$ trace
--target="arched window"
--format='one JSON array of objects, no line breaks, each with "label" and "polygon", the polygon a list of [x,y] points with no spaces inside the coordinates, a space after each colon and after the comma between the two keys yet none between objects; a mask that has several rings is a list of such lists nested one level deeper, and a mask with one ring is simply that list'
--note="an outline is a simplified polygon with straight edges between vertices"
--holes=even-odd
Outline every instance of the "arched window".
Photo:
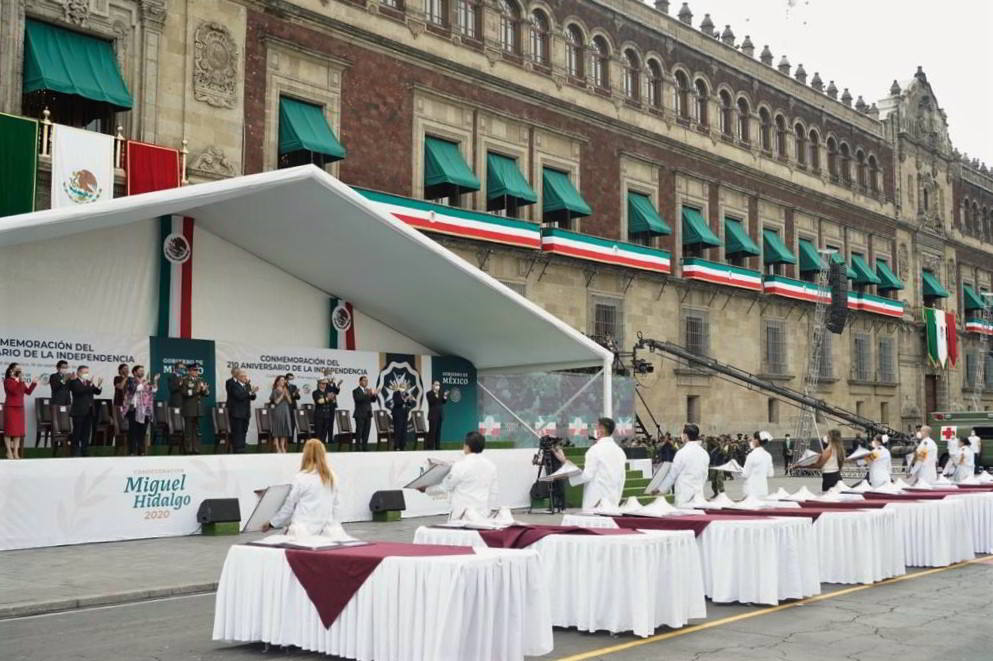
[{"label": "arched window", "polygon": [[531,53],[534,62],[541,65],[549,66],[549,42],[550,24],[547,16],[541,9],[535,9],[531,15]]},{"label": "arched window", "polygon": [[973,201],[972,216],[973,221],[972,226],[972,232],[973,236],[978,236],[981,230],[981,224],[982,220],[980,214],[980,210],[977,202]]},{"label": "arched window", "polygon": [[448,3],[444,0],[426,0],[425,5],[425,12],[427,21],[435,25],[444,26],[448,24],[448,18],[447,14],[448,8]]},{"label": "arched window", "polygon": [[805,129],[801,123],[797,122],[794,127],[795,139],[795,155],[797,163],[801,165],[806,165],[806,160],[807,147],[806,140],[806,133]]},{"label": "arched window", "polygon": [[610,51],[608,43],[604,37],[597,35],[593,40],[593,52],[594,56],[593,65],[593,81],[595,86],[604,90],[609,89],[610,85],[609,74],[609,65]]},{"label": "arched window", "polygon": [[852,180],[851,175],[851,159],[850,150],[847,144],[843,142],[840,147],[841,163],[841,178],[846,183],[851,183]]},{"label": "arched window", "polygon": [[811,129],[809,133],[810,158],[809,159],[811,169],[815,171],[819,171],[820,167],[819,136],[816,130]]},{"label": "arched window", "polygon": [[702,126],[709,126],[708,110],[709,100],[709,94],[706,82],[702,79],[696,79],[695,85],[697,96],[697,121]]},{"label": "arched window", "polygon": [[777,156],[783,159],[788,159],[787,146],[787,131],[785,118],[781,115],[777,115],[775,119],[776,129],[776,144]]},{"label": "arched window", "polygon": [[480,6],[480,0],[456,0],[456,29],[464,36],[474,39],[479,39],[481,36],[481,20],[482,14]]},{"label": "arched window", "polygon": [[585,46],[583,33],[577,25],[573,24],[568,26],[567,31],[567,70],[569,75],[577,79],[583,79],[585,75],[584,66],[584,46]]},{"label": "arched window", "polygon": [[772,148],[771,131],[771,117],[768,109],[763,107],[759,109],[760,127],[760,135],[761,147],[764,151],[771,152]]},{"label": "arched window", "polygon": [[520,54],[521,48],[520,30],[521,16],[521,11],[515,0],[500,0],[500,9],[501,16],[500,20],[501,30],[501,47],[503,51],[512,54]]},{"label": "arched window", "polygon": [[656,109],[662,109],[662,70],[660,64],[655,60],[648,60],[648,84],[647,89],[649,106]]},{"label": "arched window", "polygon": [[827,148],[827,158],[829,175],[833,178],[838,178],[838,164],[837,143],[833,137],[829,137],[826,144]]},{"label": "arched window", "polygon": [[879,174],[877,161],[874,155],[870,155],[868,159],[868,164],[869,178],[868,182],[869,188],[873,193],[877,193],[879,190]]},{"label": "arched window", "polygon": [[688,78],[684,72],[677,70],[675,74],[676,84],[676,107],[677,115],[682,118],[690,118],[689,101],[689,92],[690,90]]},{"label": "arched window", "polygon": [[864,190],[867,186],[867,177],[865,155],[861,149],[858,149],[856,153],[856,176],[858,185]]},{"label": "arched window", "polygon": [[744,97],[740,97],[737,101],[738,117],[738,134],[739,140],[746,143],[750,142],[750,110],[748,102]]},{"label": "arched window", "polygon": [[726,90],[721,90],[719,94],[720,106],[720,116],[719,127],[723,136],[728,137],[732,137],[733,117],[733,106],[731,96]]},{"label": "arched window", "polygon": [[624,94],[628,98],[636,101],[640,99],[640,76],[641,64],[640,59],[635,51],[629,49],[624,52],[624,63],[625,67],[624,76]]}]

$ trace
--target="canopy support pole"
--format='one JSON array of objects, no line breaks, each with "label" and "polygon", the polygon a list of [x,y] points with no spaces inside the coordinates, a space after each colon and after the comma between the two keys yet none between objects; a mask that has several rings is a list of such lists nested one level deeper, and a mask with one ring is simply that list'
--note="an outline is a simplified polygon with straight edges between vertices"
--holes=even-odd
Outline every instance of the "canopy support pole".
[{"label": "canopy support pole", "polygon": [[613,414],[612,409],[612,377],[613,357],[604,359],[603,376],[603,416],[612,418]]}]

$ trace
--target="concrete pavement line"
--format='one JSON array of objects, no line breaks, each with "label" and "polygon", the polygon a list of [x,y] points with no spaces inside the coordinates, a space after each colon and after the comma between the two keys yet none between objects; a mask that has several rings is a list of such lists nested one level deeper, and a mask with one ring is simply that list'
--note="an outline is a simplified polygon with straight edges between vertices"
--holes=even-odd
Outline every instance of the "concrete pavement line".
[{"label": "concrete pavement line", "polygon": [[106,594],[85,596],[73,599],[64,599],[0,607],[0,620],[19,618],[31,616],[134,603],[167,597],[216,592],[218,582],[211,582]]},{"label": "concrete pavement line", "polygon": [[565,657],[561,657],[556,661],[584,661],[616,653],[644,645],[661,641],[719,626],[825,600],[868,589],[923,577],[977,563],[990,564],[991,558],[984,557],[892,578],[876,583],[860,585],[754,611],[724,618],[645,638],[620,644],[596,649]]}]

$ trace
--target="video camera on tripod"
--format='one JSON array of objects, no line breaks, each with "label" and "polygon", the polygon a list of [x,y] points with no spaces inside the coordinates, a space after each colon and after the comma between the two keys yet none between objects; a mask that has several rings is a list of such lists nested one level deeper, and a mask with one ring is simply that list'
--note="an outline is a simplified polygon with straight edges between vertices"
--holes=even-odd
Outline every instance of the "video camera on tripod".
[{"label": "video camera on tripod", "polygon": [[532,465],[537,466],[538,470],[535,481],[531,489],[531,501],[549,499],[548,507],[549,513],[565,510],[565,486],[560,479],[549,483],[539,481],[542,475],[549,475],[561,468],[564,462],[556,451],[566,447],[573,446],[571,442],[565,439],[545,435],[539,439],[539,447],[532,460]]}]

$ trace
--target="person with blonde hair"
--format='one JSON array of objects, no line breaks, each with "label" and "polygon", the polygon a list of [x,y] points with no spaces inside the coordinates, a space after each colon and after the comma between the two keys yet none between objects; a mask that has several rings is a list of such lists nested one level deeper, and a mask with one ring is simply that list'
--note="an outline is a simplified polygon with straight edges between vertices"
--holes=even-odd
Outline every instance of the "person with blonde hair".
[{"label": "person with blonde hair", "polygon": [[340,538],[348,538],[336,517],[336,511],[339,507],[340,485],[327,460],[324,444],[318,438],[311,438],[304,444],[300,470],[294,478],[291,490],[284,503],[273,519],[263,526],[263,531],[288,527],[288,536],[297,538],[317,536]]}]

